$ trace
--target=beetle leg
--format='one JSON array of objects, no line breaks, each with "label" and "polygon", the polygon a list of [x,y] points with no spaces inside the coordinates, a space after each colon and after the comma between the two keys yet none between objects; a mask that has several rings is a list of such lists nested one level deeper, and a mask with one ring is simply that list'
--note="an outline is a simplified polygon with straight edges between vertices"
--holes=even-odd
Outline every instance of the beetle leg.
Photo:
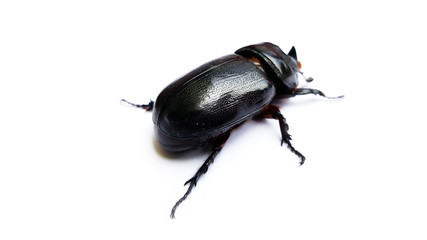
[{"label": "beetle leg", "polygon": [[292,136],[288,133],[289,127],[284,117],[281,113],[278,107],[274,105],[268,105],[268,106],[264,108],[258,116],[264,118],[269,118],[278,120],[279,122],[282,138],[281,144],[282,146],[285,142],[286,144],[290,150],[300,158],[300,165],[304,164],[305,160],[305,156],[303,155],[297,150],[293,147],[290,141]]},{"label": "beetle leg", "polygon": [[310,94],[319,95],[323,97],[331,99],[335,99],[344,97],[343,95],[336,97],[329,97],[325,95],[322,91],[316,89],[304,88],[299,88],[295,90],[294,95],[294,96],[299,95],[305,95]]},{"label": "beetle leg", "polygon": [[213,163],[216,156],[221,150],[222,149],[230,134],[231,130],[228,131],[220,135],[214,140],[213,145],[212,152],[195,174],[192,178],[185,182],[184,186],[188,184],[189,184],[188,190],[187,191],[175,204],[171,211],[170,217],[173,218],[175,217],[175,212],[177,208],[188,196],[196,185],[200,177],[207,172],[209,165]]},{"label": "beetle leg", "polygon": [[154,105],[154,101],[150,100],[151,101],[147,104],[140,104],[142,105],[132,103],[124,99],[122,99],[121,102],[124,102],[134,107],[141,108],[145,109],[146,111],[150,111],[152,110]]}]

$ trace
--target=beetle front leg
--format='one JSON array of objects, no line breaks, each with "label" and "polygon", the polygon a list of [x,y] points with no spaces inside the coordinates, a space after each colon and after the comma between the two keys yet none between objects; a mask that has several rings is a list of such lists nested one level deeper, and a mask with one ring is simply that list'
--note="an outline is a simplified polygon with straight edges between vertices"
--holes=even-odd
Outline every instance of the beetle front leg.
[{"label": "beetle front leg", "polygon": [[305,161],[305,156],[303,155],[297,150],[293,147],[290,141],[291,141],[291,135],[288,133],[289,127],[284,117],[281,113],[278,107],[274,105],[267,105],[261,112],[258,116],[258,117],[275,119],[279,121],[280,128],[282,137],[281,145],[283,145],[283,143],[286,143],[289,149],[300,158],[300,165],[303,165]]},{"label": "beetle front leg", "polygon": [[171,211],[170,217],[173,218],[175,217],[175,212],[177,208],[188,196],[196,185],[200,177],[208,171],[209,165],[213,163],[216,156],[221,150],[229,137],[231,130],[228,131],[220,135],[214,140],[213,145],[212,152],[195,174],[192,178],[185,182],[184,186],[188,184],[189,184],[188,190],[187,191],[175,204]]},{"label": "beetle front leg", "polygon": [[151,101],[147,104],[135,104],[128,101],[124,99],[122,99],[121,102],[124,102],[134,107],[141,108],[142,108],[147,111],[151,111],[152,110],[154,105],[154,101],[150,100]]},{"label": "beetle front leg", "polygon": [[325,95],[322,91],[316,89],[306,88],[299,88],[295,90],[294,95],[294,96],[299,95],[305,95],[310,94],[319,95],[326,98],[331,99],[335,99],[344,97],[344,95],[343,95],[336,97],[329,97]]}]

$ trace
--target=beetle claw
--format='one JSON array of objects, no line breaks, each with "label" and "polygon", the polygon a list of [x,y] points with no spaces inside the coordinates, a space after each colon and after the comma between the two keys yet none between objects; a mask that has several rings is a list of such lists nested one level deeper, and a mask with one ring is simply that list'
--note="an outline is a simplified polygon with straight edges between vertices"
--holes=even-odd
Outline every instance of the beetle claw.
[{"label": "beetle claw", "polygon": [[304,164],[305,160],[305,157],[301,155],[302,157],[300,162],[300,166]]}]

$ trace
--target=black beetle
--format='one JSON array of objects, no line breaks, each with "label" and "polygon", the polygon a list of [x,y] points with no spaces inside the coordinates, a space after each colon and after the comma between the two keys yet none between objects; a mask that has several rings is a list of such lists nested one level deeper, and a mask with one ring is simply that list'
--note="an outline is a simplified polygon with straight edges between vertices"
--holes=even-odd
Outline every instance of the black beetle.
[{"label": "black beetle", "polygon": [[[153,119],[156,137],[161,147],[167,151],[178,152],[189,150],[208,145],[212,146],[212,152],[195,174],[184,185],[190,184],[187,191],[176,203],[172,209],[170,217],[174,218],[176,208],[185,200],[197,183],[200,176],[206,173],[210,164],[213,163],[215,157],[223,147],[229,136],[231,131],[250,119],[257,118],[271,118],[279,121],[282,138],[281,144],[286,143],[289,149],[299,157],[301,166],[306,158],[292,146],[287,123],[277,106],[270,104],[274,98],[289,98],[297,95],[314,94],[326,97],[324,93],[316,89],[302,88],[297,88],[301,65],[297,58],[296,51],[293,46],[287,55],[276,45],[267,42],[248,46],[239,49],[234,53],[209,62],[199,67],[173,82],[160,93],[155,102],[151,100],[149,104],[139,105],[122,100],[136,107],[142,108],[148,111],[153,110]],[[310,77],[307,81],[312,81]]]}]

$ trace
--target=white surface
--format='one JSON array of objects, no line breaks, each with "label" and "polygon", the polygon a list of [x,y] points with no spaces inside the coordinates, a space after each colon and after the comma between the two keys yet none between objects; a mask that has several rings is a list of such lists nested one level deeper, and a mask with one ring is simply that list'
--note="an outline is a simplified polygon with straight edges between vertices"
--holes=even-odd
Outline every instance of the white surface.
[{"label": "white surface", "polygon": [[[0,233],[0,239],[218,239],[224,238],[295,239],[426,239],[427,208],[426,203],[427,161],[425,151],[426,126],[425,105],[426,61],[425,8],[420,1],[356,1],[278,1],[198,2],[174,1],[90,1],[1,1],[0,6]],[[274,121],[250,122],[235,131],[209,171],[177,211],[175,220],[169,219],[170,208],[186,190],[182,185],[196,171],[207,155],[191,153],[174,160],[155,150],[151,114],[118,103],[121,97],[140,104],[152,99],[170,82],[204,62],[232,52],[241,46],[270,40],[287,51],[294,44],[305,73],[315,79],[310,87],[319,88],[329,95],[346,94],[342,101],[330,101],[309,95],[282,102],[282,110],[288,121],[294,144],[307,158],[306,164],[299,168],[297,157],[280,145],[279,125]]]}]

